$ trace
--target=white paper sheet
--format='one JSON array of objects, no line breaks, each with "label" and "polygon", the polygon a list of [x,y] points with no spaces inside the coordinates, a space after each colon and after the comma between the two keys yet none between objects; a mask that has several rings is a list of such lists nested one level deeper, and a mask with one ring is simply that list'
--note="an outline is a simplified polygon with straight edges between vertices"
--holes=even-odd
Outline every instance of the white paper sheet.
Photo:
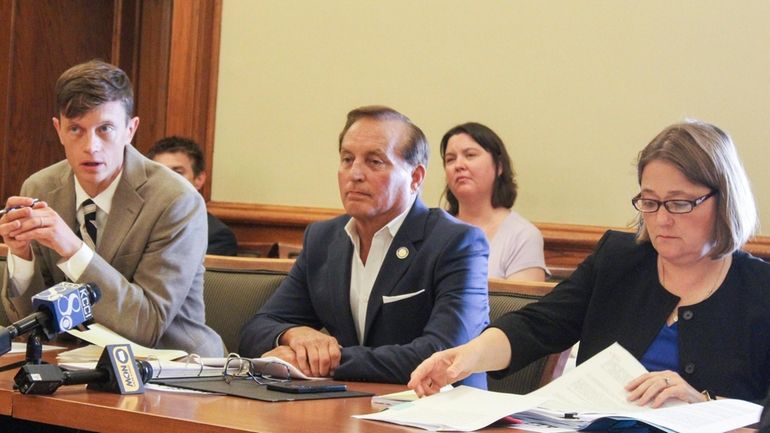
[{"label": "white paper sheet", "polygon": [[452,390],[435,394],[417,401],[400,404],[381,412],[367,415],[356,415],[354,418],[384,421],[436,431],[473,431],[487,426],[498,420],[515,412],[523,411],[536,406],[544,401],[542,397],[536,397],[486,391],[466,386],[460,386]]},{"label": "white paper sheet", "polygon": [[[671,403],[666,408],[652,409],[627,402],[624,388],[627,382],[648,371],[631,355],[616,343],[547,386],[525,396],[485,391],[464,386],[412,402],[398,405],[379,413],[355,416],[362,419],[385,421],[429,430],[470,431],[485,427],[507,415],[533,422],[574,430],[581,429],[600,417],[633,419],[649,423],[670,432],[689,433],[719,433],[758,422],[762,407],[750,402],[726,399],[695,404]],[[573,418],[565,417],[565,413],[576,414]],[[536,427],[532,431],[549,431]]]},{"label": "white paper sheet", "polygon": [[[123,337],[106,327],[100,324],[92,324],[87,331],[81,331],[74,329],[67,331],[70,334],[86,341],[101,348],[111,344],[130,344],[135,357],[139,359],[144,359],[150,357],[155,359],[172,360],[186,356],[187,352],[180,350],[176,350],[154,349],[139,345]],[[99,348],[97,356],[90,359],[84,359],[81,357],[78,361],[98,360],[101,351]],[[67,352],[59,355],[67,359]],[[79,353],[82,355],[84,350]]]},{"label": "white paper sheet", "polygon": [[644,366],[618,343],[614,344],[549,384],[531,393],[531,395],[547,397],[548,400],[543,407],[557,412],[604,413],[631,412],[640,411],[646,409],[626,400],[627,393],[624,389],[625,385],[635,378],[648,372]]},{"label": "white paper sheet", "polygon": [[[12,346],[10,351],[6,352],[8,354],[13,354],[26,353],[26,343],[20,342],[12,342]],[[65,347],[50,345],[43,345],[42,348],[43,352],[55,350],[62,350],[66,349]]]}]

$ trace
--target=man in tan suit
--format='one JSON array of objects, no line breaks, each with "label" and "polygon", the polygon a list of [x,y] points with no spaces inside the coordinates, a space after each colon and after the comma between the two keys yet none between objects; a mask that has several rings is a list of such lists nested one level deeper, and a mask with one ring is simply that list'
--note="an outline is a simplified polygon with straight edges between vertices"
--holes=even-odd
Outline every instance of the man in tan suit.
[{"label": "man in tan suit", "polygon": [[121,69],[100,61],[92,61],[70,68],[56,81],[57,115],[52,122],[66,153],[66,159],[35,173],[24,182],[20,196],[7,199],[6,208],[19,207],[0,218],[0,234],[9,249],[8,274],[3,276],[2,300],[10,318],[14,320],[31,313],[31,296],[61,281],[93,282],[101,288],[102,298],[94,307],[95,320],[139,344],[153,347],[185,350],[205,356],[222,356],[223,348],[221,338],[205,324],[203,297],[203,259],[206,248],[206,214],[204,201],[191,185],[165,168],[143,157],[130,143],[139,124],[139,117],[133,117],[133,94],[130,81]]}]

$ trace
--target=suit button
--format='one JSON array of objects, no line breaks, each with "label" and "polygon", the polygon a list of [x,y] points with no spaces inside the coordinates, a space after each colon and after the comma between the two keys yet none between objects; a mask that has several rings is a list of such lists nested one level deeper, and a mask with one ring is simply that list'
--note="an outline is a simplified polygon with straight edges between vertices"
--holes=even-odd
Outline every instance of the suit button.
[{"label": "suit button", "polygon": [[695,367],[694,363],[688,363],[685,367],[684,369],[685,373],[690,374],[694,373],[695,369]]},{"label": "suit button", "polygon": [[693,316],[693,312],[690,310],[685,310],[682,314],[682,318],[685,320],[690,320]]}]

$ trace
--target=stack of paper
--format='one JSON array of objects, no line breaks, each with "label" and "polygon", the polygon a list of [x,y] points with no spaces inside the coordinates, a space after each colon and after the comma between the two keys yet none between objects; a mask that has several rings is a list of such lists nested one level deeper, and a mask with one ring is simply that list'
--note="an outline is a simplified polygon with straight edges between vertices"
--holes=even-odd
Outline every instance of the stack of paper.
[{"label": "stack of paper", "polygon": [[435,431],[472,431],[485,427],[514,412],[520,412],[534,407],[544,402],[543,398],[485,391],[465,386],[460,386],[452,390],[435,394],[429,397],[413,402],[399,404],[381,412],[367,415],[356,415],[355,418],[384,421]]},{"label": "stack of paper", "polygon": [[59,363],[66,362],[82,362],[97,361],[103,351],[103,347],[109,344],[130,344],[135,357],[138,359],[150,359],[173,360],[187,356],[187,352],[180,350],[174,350],[154,349],[139,345],[123,337],[106,327],[100,324],[92,324],[87,331],[82,331],[75,329],[67,331],[70,334],[94,345],[76,349],[58,354],[57,359]]},{"label": "stack of paper", "polygon": [[[383,421],[435,430],[469,431],[484,427],[499,419],[512,414],[526,423],[558,427],[573,431],[612,430],[640,423],[645,423],[667,432],[682,433],[719,433],[758,422],[763,407],[746,401],[725,399],[694,404],[672,404],[660,409],[641,407],[626,401],[625,384],[647,371],[636,359],[616,343],[550,384],[526,396],[496,393],[465,387],[461,387],[412,402],[394,406],[387,410],[374,414],[357,416],[358,418]],[[517,428],[527,429],[527,425],[517,425]]]},{"label": "stack of paper", "polygon": [[[406,391],[397,392],[389,394],[376,396],[372,397],[372,405],[389,407],[398,404],[415,401],[419,399],[416,393],[412,390],[404,390]],[[447,385],[441,388],[440,392],[444,392],[453,389],[453,385]]]},{"label": "stack of paper", "polygon": [[[14,354],[25,353],[26,351],[27,344],[22,342],[12,342],[11,350],[5,353],[10,354]],[[62,350],[66,348],[64,347],[56,346],[52,345],[43,345],[42,348],[43,352],[55,350]]]}]

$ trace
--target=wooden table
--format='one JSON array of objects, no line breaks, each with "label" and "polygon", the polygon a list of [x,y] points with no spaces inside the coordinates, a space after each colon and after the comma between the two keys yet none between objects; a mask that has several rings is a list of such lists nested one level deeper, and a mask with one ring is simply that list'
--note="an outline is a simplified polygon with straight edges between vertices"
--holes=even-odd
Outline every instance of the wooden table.
[{"label": "wooden table", "polygon": [[[372,406],[370,397],[348,398],[271,403],[230,396],[184,394],[150,390],[141,395],[120,395],[88,390],[82,385],[61,387],[51,396],[24,395],[12,390],[14,371],[0,372],[0,413],[20,419],[97,432],[127,433],[164,432],[205,433],[226,433],[247,432],[280,433],[313,431],[321,433],[360,432],[374,433],[389,432],[425,432],[421,430],[385,423],[353,419],[352,415],[370,413],[379,409]],[[348,389],[382,394],[405,390],[404,385],[396,385],[350,382]],[[482,432],[509,433],[522,432],[516,429],[488,428]],[[1,363],[13,362],[14,356],[3,356]],[[733,433],[757,432],[752,429],[740,429]],[[54,354],[45,354],[46,359],[52,359]]]},{"label": "wooden table", "polygon": [[[375,412],[378,408],[371,406],[371,397],[345,398],[271,403],[230,396],[204,395],[148,390],[142,395],[120,395],[88,390],[82,385],[61,387],[51,396],[24,395],[12,390],[16,370],[0,372],[0,413],[20,419],[97,432],[132,433],[160,432],[209,433],[261,432],[277,433],[313,431],[321,433],[360,432],[424,432],[420,430],[384,423],[354,419],[351,415]],[[348,382],[348,389],[383,394],[405,390],[406,386],[400,385]],[[18,355],[2,356],[2,365],[22,358]],[[46,352],[43,358],[52,362],[56,354]],[[515,432],[509,429],[489,429],[488,431]]]}]

